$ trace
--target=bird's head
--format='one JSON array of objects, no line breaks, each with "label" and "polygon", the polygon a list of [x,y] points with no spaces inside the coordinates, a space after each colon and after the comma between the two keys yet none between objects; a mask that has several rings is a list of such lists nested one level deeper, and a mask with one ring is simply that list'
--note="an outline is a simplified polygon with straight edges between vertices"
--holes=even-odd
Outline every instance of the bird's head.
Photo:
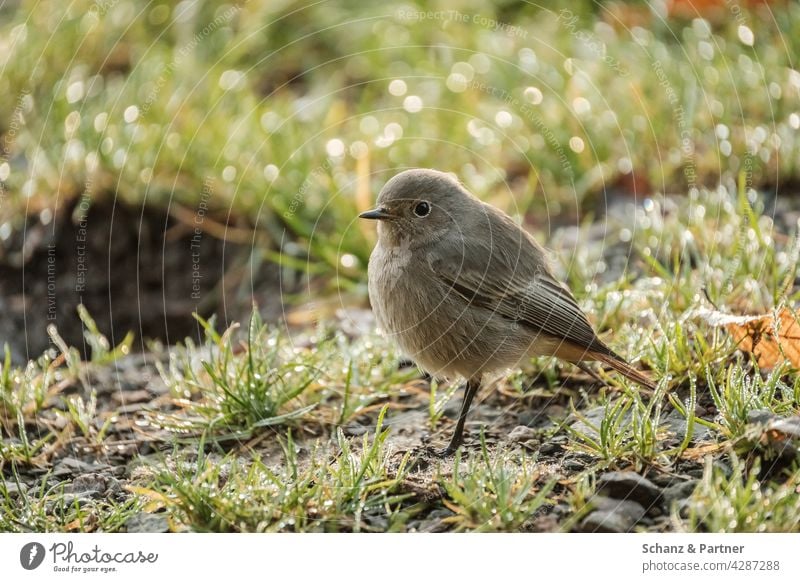
[{"label": "bird's head", "polygon": [[446,173],[428,169],[411,169],[399,173],[387,182],[379,194],[376,207],[369,211],[359,214],[360,218],[377,220],[379,236],[383,243],[392,246],[401,244],[420,245],[442,236],[448,232],[465,226],[466,211],[470,206],[482,204],[456,180]]}]

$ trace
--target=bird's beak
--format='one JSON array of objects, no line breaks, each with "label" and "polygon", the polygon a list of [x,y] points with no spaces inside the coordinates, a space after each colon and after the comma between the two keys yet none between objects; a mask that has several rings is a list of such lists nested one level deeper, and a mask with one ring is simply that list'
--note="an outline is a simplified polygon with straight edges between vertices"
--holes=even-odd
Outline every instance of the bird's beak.
[{"label": "bird's beak", "polygon": [[394,216],[385,209],[380,207],[359,214],[359,218],[365,219],[378,220],[382,220],[392,218]]}]

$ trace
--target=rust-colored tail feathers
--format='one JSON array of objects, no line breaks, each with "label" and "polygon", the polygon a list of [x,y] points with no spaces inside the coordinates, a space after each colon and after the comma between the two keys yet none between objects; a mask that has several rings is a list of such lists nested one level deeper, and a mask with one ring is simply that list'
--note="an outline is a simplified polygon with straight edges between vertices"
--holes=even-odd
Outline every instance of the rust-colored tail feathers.
[{"label": "rust-colored tail feathers", "polygon": [[607,365],[628,379],[641,385],[642,386],[655,391],[656,386],[655,382],[643,373],[635,369],[622,358],[609,349],[609,353],[605,353],[593,351],[588,353],[597,360]]}]

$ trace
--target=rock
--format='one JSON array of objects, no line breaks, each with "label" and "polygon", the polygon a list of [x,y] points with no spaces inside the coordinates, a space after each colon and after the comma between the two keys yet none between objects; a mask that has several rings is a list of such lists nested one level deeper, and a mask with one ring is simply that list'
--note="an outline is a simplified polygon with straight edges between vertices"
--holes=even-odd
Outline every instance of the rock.
[{"label": "rock", "polygon": [[75,474],[91,473],[105,470],[111,467],[105,464],[91,464],[72,457],[65,457],[58,462],[53,469],[52,476],[57,477],[63,477]]},{"label": "rock", "polygon": [[586,464],[583,460],[579,458],[572,457],[564,460],[561,466],[566,470],[572,472],[578,472],[582,471],[586,468]]},{"label": "rock", "polygon": [[351,422],[346,425],[343,430],[346,435],[351,436],[360,436],[366,434],[367,428],[362,425],[355,422]]},{"label": "rock", "polygon": [[662,495],[665,502],[669,505],[674,501],[686,499],[692,495],[699,482],[697,479],[692,479],[673,484],[663,490]]},{"label": "rock", "polygon": [[120,492],[121,488],[119,482],[113,477],[99,473],[87,473],[78,476],[63,489],[66,494],[73,494],[85,497],[96,499],[109,495]]},{"label": "rock", "polygon": [[533,448],[539,445],[540,442],[537,431],[527,426],[519,425],[508,434],[508,440],[521,444],[529,448]]},{"label": "rock", "polygon": [[625,533],[632,532],[635,526],[635,522],[632,522],[623,515],[614,512],[596,511],[587,516],[580,524],[579,531],[586,533]]},{"label": "rock", "polygon": [[126,405],[148,403],[153,400],[153,395],[148,390],[142,389],[136,390],[116,391],[111,394],[111,398],[119,405]]},{"label": "rock", "polygon": [[[571,422],[571,429],[576,432],[584,434],[589,437],[597,440],[600,436],[597,430],[605,417],[606,411],[606,407],[600,406],[581,413],[580,418],[576,415],[570,415],[567,420]],[[627,426],[631,421],[631,413],[629,409],[620,421],[620,428]]]},{"label": "rock", "polygon": [[794,417],[782,418],[777,420],[771,424],[770,428],[781,433],[789,438],[800,439],[800,416],[792,416]]},{"label": "rock", "polygon": [[539,516],[534,518],[532,523],[531,530],[535,532],[550,533],[556,533],[560,531],[560,524],[558,518],[554,515],[550,514]]},{"label": "rock", "polygon": [[627,500],[614,499],[600,495],[596,495],[591,498],[589,502],[595,509],[595,511],[600,511],[610,513],[617,513],[633,523],[637,523],[645,517],[646,509],[639,504],[633,501]]},{"label": "rock", "polygon": [[790,462],[798,457],[800,446],[800,416],[782,417],[765,410],[753,410],[748,415],[748,422],[756,427],[756,431],[761,433],[758,439],[760,444],[770,449],[786,460]]},{"label": "rock", "polygon": [[599,494],[618,499],[634,501],[646,507],[657,504],[661,498],[661,490],[649,480],[632,471],[621,471],[603,474],[599,479],[597,490]]},{"label": "rock", "polygon": [[141,512],[131,516],[125,521],[125,526],[128,533],[164,533],[169,532],[169,526],[167,518],[163,515]]},{"label": "rock", "polygon": [[680,517],[688,517],[689,501],[691,496],[699,483],[699,479],[691,479],[691,480],[679,482],[673,484],[663,490],[662,497],[669,512],[676,508]]},{"label": "rock", "polygon": [[583,532],[625,533],[634,531],[635,526],[646,519],[646,509],[634,501],[614,499],[596,494],[589,502],[595,509],[581,522],[579,530]]},{"label": "rock", "polygon": [[[679,411],[674,410],[665,417],[660,426],[666,428],[673,433],[678,441],[682,441],[685,437],[688,430],[688,421]],[[714,440],[714,433],[707,427],[695,422],[693,426],[691,440],[694,442],[701,442]]]},{"label": "rock", "polygon": [[18,497],[21,495],[23,496],[27,493],[28,487],[27,485],[21,482],[20,483],[14,482],[5,481],[2,488],[6,493],[8,497],[13,499]]},{"label": "rock", "polygon": [[56,500],[50,500],[46,502],[45,507],[48,513],[59,515],[66,515],[73,506],[84,507],[94,502],[91,494],[85,493],[80,493],[76,494],[70,493],[65,493]]},{"label": "rock", "polygon": [[563,451],[563,446],[559,443],[551,440],[542,444],[539,448],[540,455],[554,456]]},{"label": "rock", "polygon": [[768,410],[760,409],[758,410],[753,410],[749,411],[747,417],[748,423],[753,424],[759,424],[766,425],[775,419],[779,417]]}]

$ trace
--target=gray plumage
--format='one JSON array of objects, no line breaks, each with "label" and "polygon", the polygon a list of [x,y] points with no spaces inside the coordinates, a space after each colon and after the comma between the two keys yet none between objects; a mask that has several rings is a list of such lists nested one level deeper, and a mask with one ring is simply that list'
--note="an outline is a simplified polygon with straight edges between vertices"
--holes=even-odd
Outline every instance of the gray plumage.
[{"label": "gray plumage", "polygon": [[370,258],[368,271],[370,300],[380,327],[394,339],[408,356],[433,375],[466,377],[474,386],[473,395],[484,374],[513,367],[532,355],[554,355],[569,361],[600,360],[635,381],[652,389],[653,383],[600,341],[569,290],[552,276],[543,248],[507,215],[478,199],[445,173],[424,169],[403,171],[388,181],[378,196],[377,208],[360,216],[378,220],[378,242]]}]

